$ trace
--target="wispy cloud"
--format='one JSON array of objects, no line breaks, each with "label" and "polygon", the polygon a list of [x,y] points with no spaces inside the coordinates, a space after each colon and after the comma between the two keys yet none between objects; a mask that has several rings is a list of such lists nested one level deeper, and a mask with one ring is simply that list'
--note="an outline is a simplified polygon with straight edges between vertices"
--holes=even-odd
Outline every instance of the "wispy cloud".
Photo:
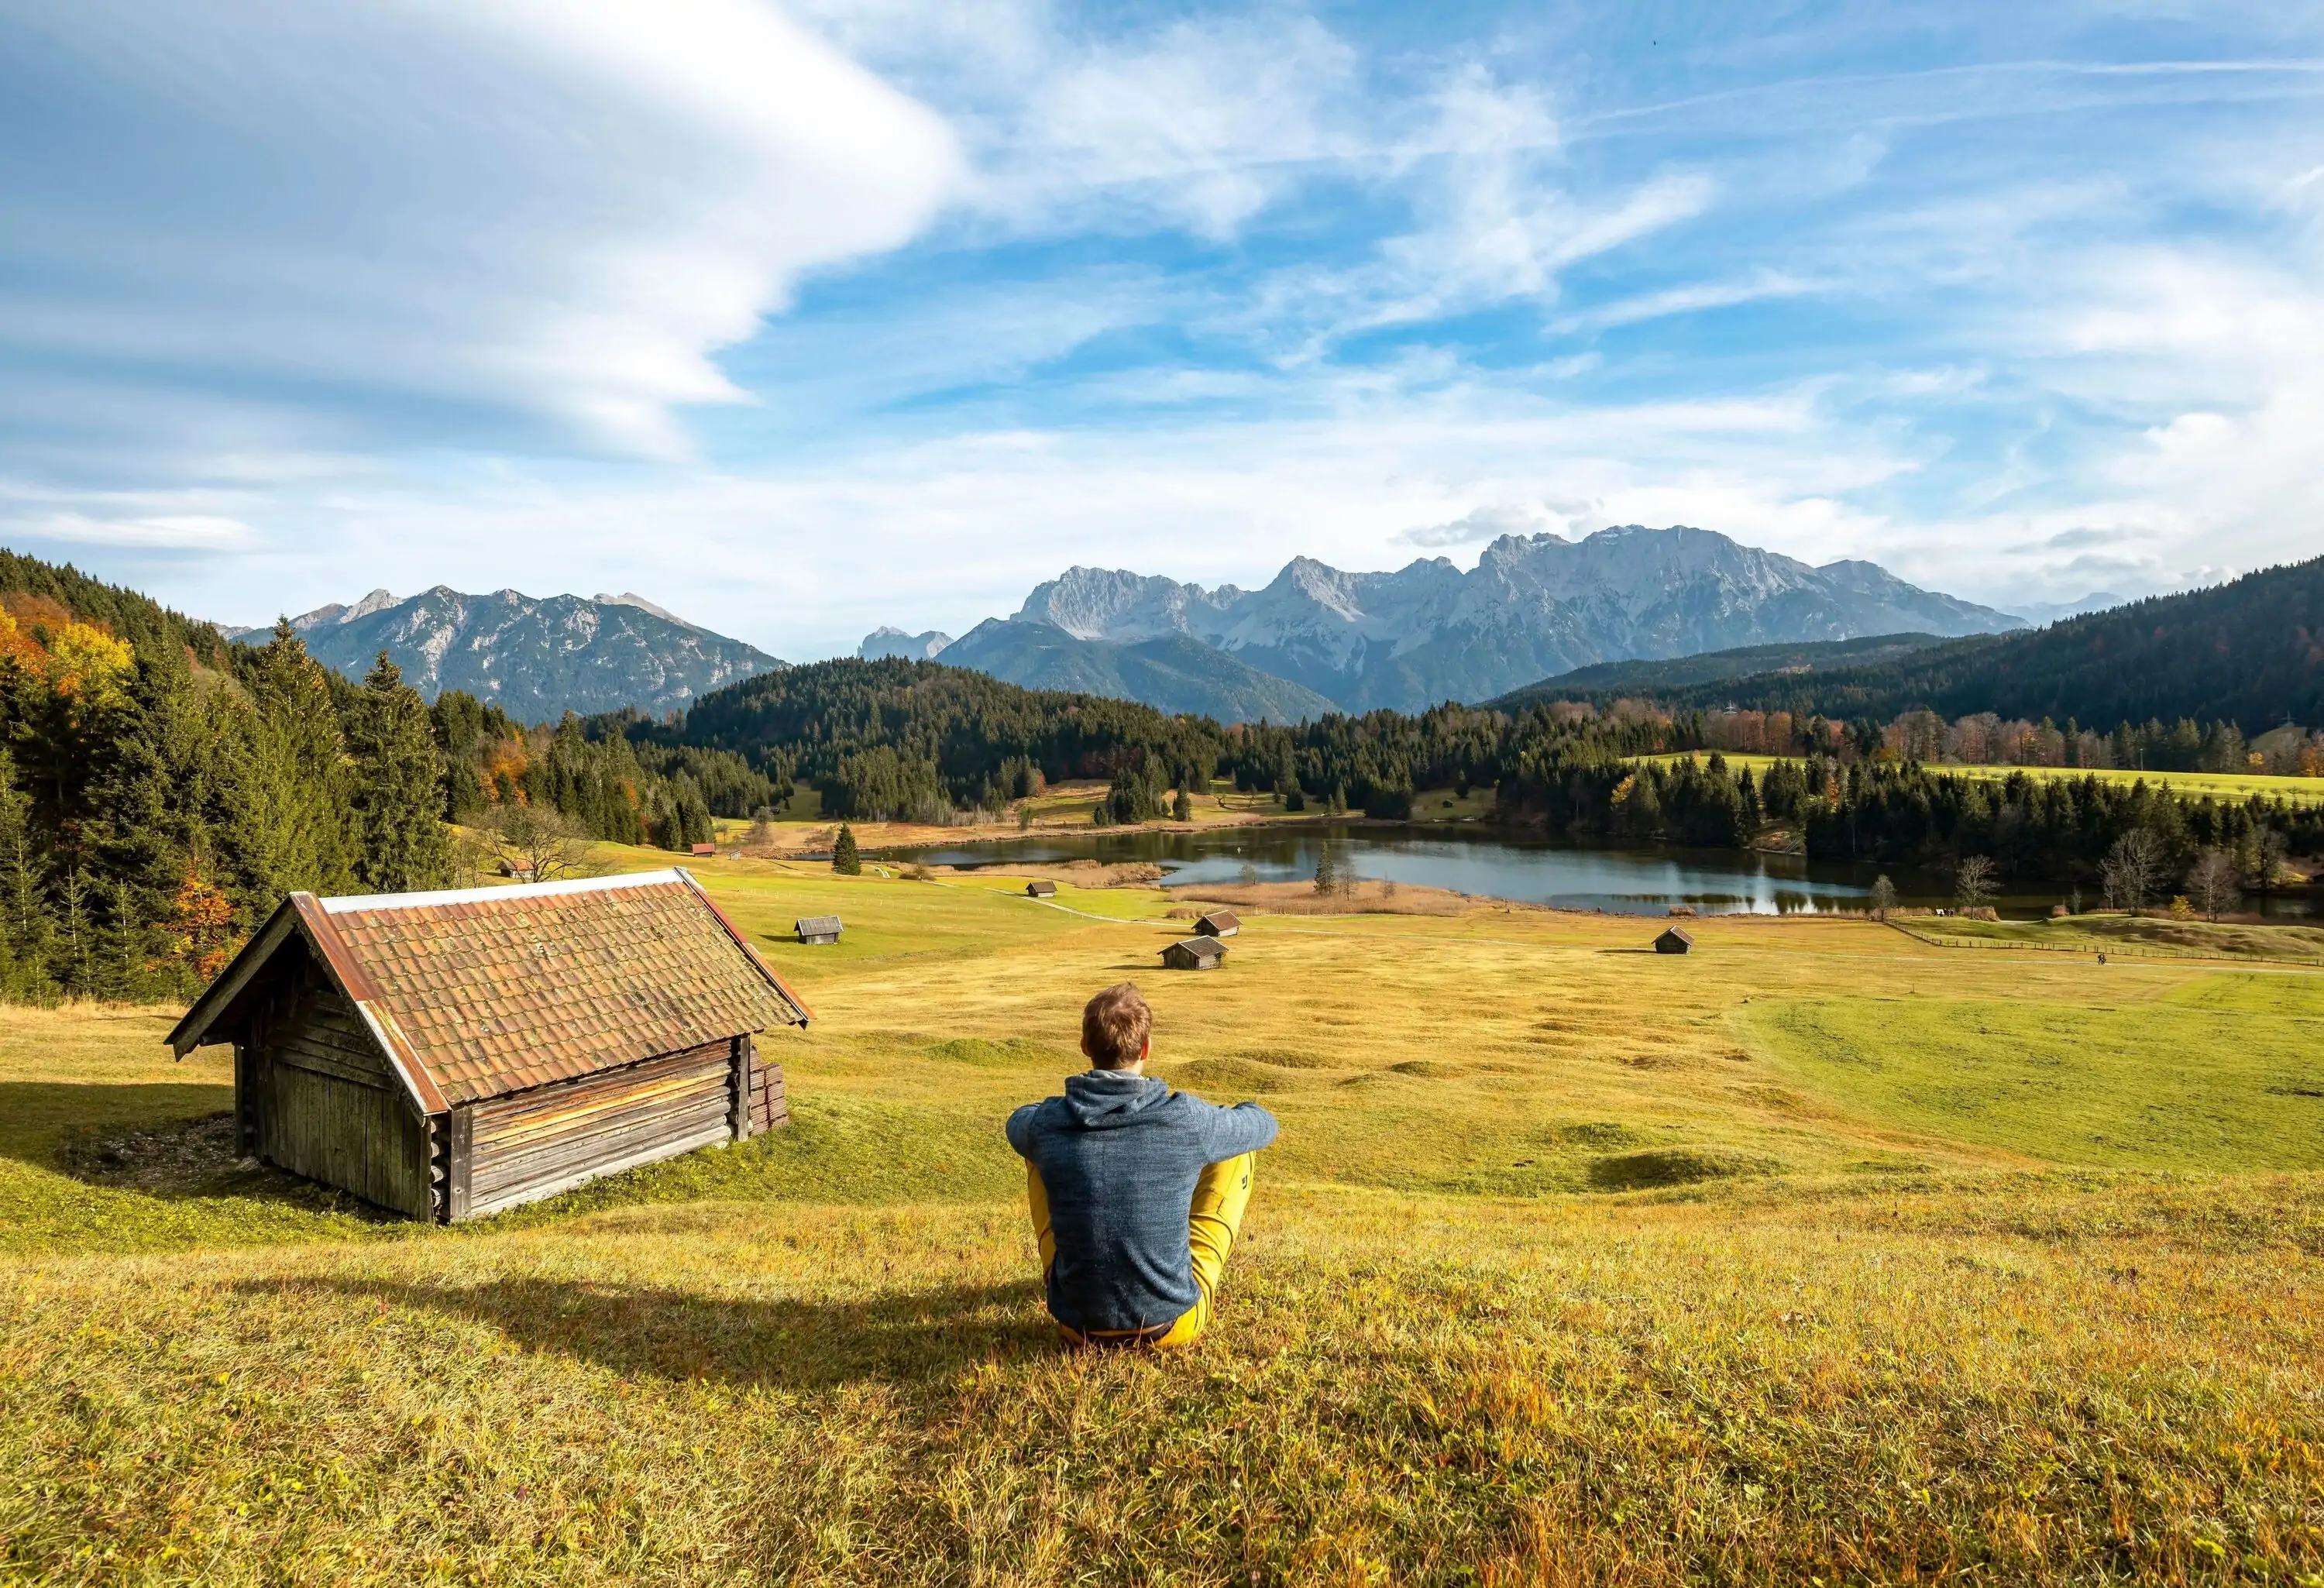
[{"label": "wispy cloud", "polygon": [[942,121],[770,8],[748,0],[675,0],[649,8],[563,0],[318,8],[277,0],[95,1],[62,8],[7,0],[0,15],[0,129],[9,224],[0,234],[0,381],[18,389],[55,377],[180,393],[197,429],[208,400],[272,410],[280,433],[313,442],[349,425],[440,442],[478,437],[669,454],[686,449],[678,406],[744,399],[710,359],[786,302],[803,272],[899,245],[919,230],[960,180],[956,144]]}]

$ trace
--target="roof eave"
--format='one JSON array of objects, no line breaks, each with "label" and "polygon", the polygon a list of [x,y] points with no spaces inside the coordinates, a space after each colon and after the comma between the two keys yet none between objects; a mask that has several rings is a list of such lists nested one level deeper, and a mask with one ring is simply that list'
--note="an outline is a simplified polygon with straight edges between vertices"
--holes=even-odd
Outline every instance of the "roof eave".
[{"label": "roof eave", "polygon": [[164,1039],[179,1059],[206,1042],[213,1025],[247,987],[250,982],[297,929],[298,914],[292,903],[296,894],[283,900],[228,965],[194,1001]]},{"label": "roof eave", "polygon": [[387,1007],[381,990],[344,938],[325,906],[311,894],[300,893],[290,896],[302,930],[355,1008],[422,1113],[432,1115],[447,1113],[450,1106],[438,1084]]},{"label": "roof eave", "polygon": [[792,990],[685,867],[671,868],[692,891],[756,970],[798,1014],[798,1025],[804,1027],[815,1018],[808,1005]]}]

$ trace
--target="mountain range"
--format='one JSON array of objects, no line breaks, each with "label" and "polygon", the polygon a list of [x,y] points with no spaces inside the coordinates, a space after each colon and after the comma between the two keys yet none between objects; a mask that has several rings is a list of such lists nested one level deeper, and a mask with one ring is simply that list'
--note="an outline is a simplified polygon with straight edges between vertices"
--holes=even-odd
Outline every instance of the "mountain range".
[{"label": "mountain range", "polygon": [[[385,650],[411,686],[430,701],[447,688],[464,690],[527,722],[556,721],[568,709],[584,715],[632,707],[655,715],[679,709],[725,684],[783,667],[786,663],[743,642],[711,632],[633,594],[535,598],[510,589],[474,596],[440,586],[405,599],[378,589],[352,605],[331,604],[290,620],[317,659],[358,679]],[[234,631],[230,638],[263,643],[266,629]]]},{"label": "mountain range", "polygon": [[[1871,562],[1844,560],[1816,567],[1698,528],[1628,526],[1602,530],[1575,542],[1550,533],[1498,538],[1468,573],[1445,558],[1421,559],[1395,572],[1347,572],[1302,556],[1263,588],[1207,587],[1159,577],[1077,567],[1038,586],[1010,619],[984,624],[960,641],[886,628],[866,638],[858,654],[934,656],[1021,684],[1117,692],[1094,682],[1052,685],[1052,678],[1120,679],[1123,696],[1165,706],[1160,688],[1146,694],[1123,668],[1126,651],[1169,639],[1188,640],[1247,670],[1231,671],[1174,645],[1168,709],[1194,709],[1238,721],[1236,708],[1204,693],[1213,679],[1249,700],[1272,679],[1302,692],[1267,696],[1271,715],[1313,711],[1315,698],[1343,713],[1387,707],[1410,712],[1446,700],[1487,700],[1551,676],[1601,662],[1907,632],[1949,637],[2024,628],[2023,618],[1910,585]],[[1016,624],[1055,633],[1007,633]]]}]

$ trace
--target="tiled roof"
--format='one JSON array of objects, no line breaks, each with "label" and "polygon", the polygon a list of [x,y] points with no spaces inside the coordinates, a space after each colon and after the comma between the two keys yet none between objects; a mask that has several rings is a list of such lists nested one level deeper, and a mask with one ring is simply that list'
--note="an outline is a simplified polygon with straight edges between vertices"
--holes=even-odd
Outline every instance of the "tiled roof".
[{"label": "tiled roof", "polygon": [[320,901],[321,923],[346,956],[327,953],[344,979],[373,983],[346,990],[380,1014],[450,1105],[494,1096],[782,1024],[803,1023],[805,1009],[687,876],[668,871],[626,877],[434,893],[338,898]]}]

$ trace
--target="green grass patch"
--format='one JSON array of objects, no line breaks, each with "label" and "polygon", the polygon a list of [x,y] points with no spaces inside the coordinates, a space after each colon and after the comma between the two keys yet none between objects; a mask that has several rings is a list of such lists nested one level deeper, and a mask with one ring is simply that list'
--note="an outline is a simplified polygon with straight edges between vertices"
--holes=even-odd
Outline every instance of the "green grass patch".
[{"label": "green grass patch", "polygon": [[1850,998],[1756,1002],[1741,1013],[1743,1024],[1802,1087],[1867,1119],[1924,1134],[1978,1143],[2061,1164],[2221,1172],[2324,1168],[2324,1019],[2256,1003],[2227,1009],[2174,1002],[2095,1008],[2037,1002]]}]

